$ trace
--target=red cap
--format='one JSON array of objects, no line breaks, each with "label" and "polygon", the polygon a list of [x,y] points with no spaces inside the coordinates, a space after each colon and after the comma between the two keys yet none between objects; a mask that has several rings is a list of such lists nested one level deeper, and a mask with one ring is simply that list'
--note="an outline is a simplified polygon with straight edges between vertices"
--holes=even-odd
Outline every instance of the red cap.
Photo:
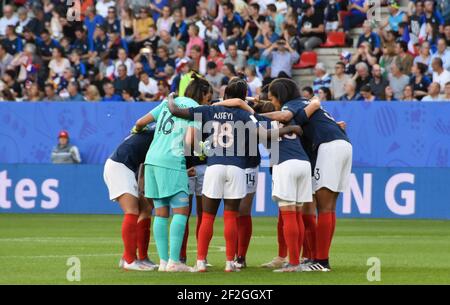
[{"label": "red cap", "polygon": [[61,138],[69,138],[69,135],[67,131],[63,130],[64,131],[60,131],[58,137]]}]

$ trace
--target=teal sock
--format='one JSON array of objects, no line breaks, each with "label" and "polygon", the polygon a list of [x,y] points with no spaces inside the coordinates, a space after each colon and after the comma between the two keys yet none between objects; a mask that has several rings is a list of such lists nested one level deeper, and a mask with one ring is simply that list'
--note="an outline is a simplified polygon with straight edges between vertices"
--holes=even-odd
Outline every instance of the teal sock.
[{"label": "teal sock", "polygon": [[167,262],[169,258],[168,251],[168,218],[161,217],[155,216],[153,223],[153,232],[156,245],[159,257],[163,260]]},{"label": "teal sock", "polygon": [[184,237],[185,230],[188,217],[185,215],[175,214],[172,219],[170,227],[170,259],[176,262],[180,262],[180,253]]}]

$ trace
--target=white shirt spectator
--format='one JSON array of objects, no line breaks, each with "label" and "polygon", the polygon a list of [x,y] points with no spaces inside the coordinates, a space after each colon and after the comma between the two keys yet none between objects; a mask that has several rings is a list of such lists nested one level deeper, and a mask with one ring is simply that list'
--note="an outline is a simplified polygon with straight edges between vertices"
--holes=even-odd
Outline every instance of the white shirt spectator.
[{"label": "white shirt spectator", "polygon": [[144,84],[141,80],[139,83],[139,92],[144,94],[156,95],[158,92],[158,86],[157,81],[149,77],[149,81],[148,84]]},{"label": "white shirt spectator", "polygon": [[431,57],[431,61],[429,62],[433,62],[433,59],[437,57],[441,58],[441,59],[443,63],[443,68],[446,70],[450,70],[450,50],[446,49],[442,54],[439,54],[437,50]]},{"label": "white shirt spectator", "polygon": [[13,25],[15,26],[19,21],[18,17],[15,14],[8,18],[5,16],[4,15],[1,19],[0,17],[0,36],[4,36],[5,35],[5,31],[8,25]]},{"label": "white shirt spectator", "polygon": [[106,18],[108,14],[108,9],[111,7],[115,7],[116,4],[115,1],[110,1],[98,0],[96,6],[95,6],[97,13],[98,14],[102,16],[104,18]]},{"label": "white shirt spectator", "polygon": [[420,101],[425,102],[437,102],[442,101],[441,96],[439,95],[433,98],[432,96],[428,95],[426,96]]},{"label": "white shirt spectator", "polygon": [[124,62],[118,59],[115,63],[114,66],[114,76],[117,77],[119,76],[118,71],[119,66],[123,64],[127,67],[127,76],[132,76],[134,73],[134,61],[129,58],[127,58]]},{"label": "white shirt spectator", "polygon": [[61,76],[66,68],[70,68],[71,66],[70,61],[66,58],[62,58],[62,60],[59,64],[55,59],[53,59],[50,61],[48,66],[50,70],[51,70],[58,75]]},{"label": "white shirt spectator", "polygon": [[450,72],[447,70],[443,70],[443,71],[440,75],[436,72],[433,73],[433,82],[439,83],[441,88],[441,94],[442,92],[443,94],[446,83],[450,81]]},{"label": "white shirt spectator", "polygon": [[257,94],[258,89],[262,87],[262,82],[258,77],[254,77],[254,79],[252,81],[248,82],[248,85],[251,91],[252,95],[252,97],[256,96]]}]

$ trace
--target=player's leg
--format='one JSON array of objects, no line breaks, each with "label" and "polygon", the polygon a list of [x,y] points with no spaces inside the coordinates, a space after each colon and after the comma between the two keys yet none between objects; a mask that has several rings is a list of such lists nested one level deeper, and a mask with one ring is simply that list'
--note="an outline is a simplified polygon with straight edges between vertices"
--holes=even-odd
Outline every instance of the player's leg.
[{"label": "player's leg", "polygon": [[159,258],[160,258],[159,271],[165,271],[168,263],[169,257],[169,244],[168,227],[170,211],[169,208],[169,202],[167,198],[161,199],[155,199],[153,200],[155,207],[155,215],[153,223],[153,233]]},{"label": "player's leg", "polygon": [[213,199],[209,198],[204,195],[202,201],[202,219],[199,230],[197,246],[197,261],[196,270],[200,272],[206,272],[206,260],[208,253],[209,245],[213,235],[213,230],[215,219],[221,200],[222,199]]},{"label": "player's leg", "polygon": [[196,213],[197,217],[196,228],[196,238],[198,242],[199,231],[202,219],[203,210],[202,203],[202,196],[196,196]]},{"label": "player's leg", "polygon": [[151,268],[155,268],[158,266],[152,262],[148,257],[148,250],[150,239],[151,216],[153,209],[153,201],[149,199],[144,196],[144,186],[145,182],[144,171],[144,164],[141,164],[139,168],[138,177],[139,208],[139,216],[137,224],[137,237],[138,259],[140,263],[146,265]]},{"label": "player's leg", "polygon": [[186,263],[187,261],[187,249],[189,234],[189,220],[191,215],[193,202],[193,195],[189,195],[189,208],[188,219],[187,219],[185,231],[182,245],[180,253],[180,260],[182,263]]},{"label": "player's leg", "polygon": [[278,256],[273,258],[270,262],[262,264],[261,266],[267,268],[281,268],[288,263],[287,256],[287,247],[284,236],[283,231],[283,221],[281,213],[281,211],[279,210],[277,222],[277,236],[278,252]]},{"label": "player's leg", "polygon": [[186,227],[190,211],[188,194],[184,192],[180,192],[170,198],[169,202],[171,207],[173,211],[173,217],[170,226],[170,247],[169,262],[167,268],[167,272],[191,272],[192,268],[185,265],[184,263],[180,262],[180,253],[183,242]]},{"label": "player's leg", "polygon": [[296,201],[283,201],[281,200],[277,202],[278,204],[282,219],[283,219],[283,233],[284,237],[287,247],[289,259],[289,266],[284,267],[280,269],[275,270],[276,272],[293,271],[300,265],[299,256],[300,258],[299,241],[299,233],[297,219]]},{"label": "player's leg", "polygon": [[236,263],[239,268],[246,268],[246,256],[250,242],[252,234],[252,219],[251,215],[253,199],[254,199],[255,193],[248,193],[241,201],[239,207],[239,215],[237,220],[238,230],[238,237],[237,258]]},{"label": "player's leg", "polygon": [[235,254],[237,250],[238,232],[238,225],[237,223],[239,207],[241,199],[224,199],[224,234],[226,245],[226,267],[225,272],[231,272],[236,271],[235,268],[236,267],[234,262]]},{"label": "player's leg", "polygon": [[305,235],[303,245],[303,252],[302,254],[303,262],[309,263],[315,259],[316,239],[317,214],[316,210],[317,210],[315,199],[313,196],[313,202],[309,202],[304,204],[302,210],[302,215],[303,221],[305,228]]}]

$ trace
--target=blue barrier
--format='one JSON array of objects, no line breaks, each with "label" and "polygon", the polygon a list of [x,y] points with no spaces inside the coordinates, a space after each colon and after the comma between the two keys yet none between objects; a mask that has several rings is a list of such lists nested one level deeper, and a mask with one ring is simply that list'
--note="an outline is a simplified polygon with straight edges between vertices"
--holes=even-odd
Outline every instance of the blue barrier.
[{"label": "blue barrier", "polygon": [[[56,135],[62,129],[68,130],[71,135],[72,142],[79,147],[84,164],[101,164],[128,133],[135,120],[155,107],[158,103],[78,103],[62,102],[60,103],[0,103],[0,162],[9,164],[20,163],[36,164],[49,163],[51,149],[56,143]],[[323,105],[337,120],[345,120],[348,125],[348,133],[354,147],[354,166],[363,167],[450,167],[450,103],[430,103],[380,102],[367,103],[361,102],[328,102]]]},{"label": "blue barrier", "polygon": [[[117,204],[109,201],[106,187],[103,181],[103,165],[0,165],[0,213],[56,213],[79,214],[116,214],[121,212]],[[340,196],[338,207],[338,217],[391,218],[417,218],[450,219],[450,189],[448,185],[450,174],[450,168],[354,168],[349,189]],[[259,216],[277,216],[277,208],[271,199],[271,177],[266,167],[259,173],[259,183],[252,215]]]}]

